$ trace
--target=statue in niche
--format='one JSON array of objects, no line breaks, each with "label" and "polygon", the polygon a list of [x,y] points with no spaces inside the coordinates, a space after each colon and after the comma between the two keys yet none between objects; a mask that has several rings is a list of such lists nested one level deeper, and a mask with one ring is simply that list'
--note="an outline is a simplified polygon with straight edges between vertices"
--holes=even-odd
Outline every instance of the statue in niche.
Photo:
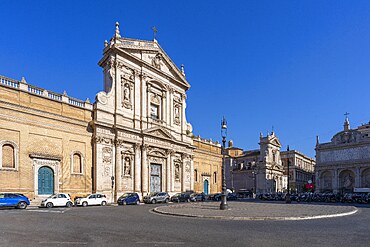
[{"label": "statue in niche", "polygon": [[131,175],[131,169],[130,158],[128,157],[126,157],[124,161],[124,175]]},{"label": "statue in niche", "polygon": [[125,101],[129,101],[130,99],[130,90],[129,85],[127,82],[124,86],[124,99]]},{"label": "statue in niche", "polygon": [[180,180],[180,168],[178,164],[176,164],[175,167],[175,178],[176,180]]},{"label": "statue in niche", "polygon": [[174,121],[176,124],[180,124],[180,110],[178,105],[176,105],[174,109]]}]

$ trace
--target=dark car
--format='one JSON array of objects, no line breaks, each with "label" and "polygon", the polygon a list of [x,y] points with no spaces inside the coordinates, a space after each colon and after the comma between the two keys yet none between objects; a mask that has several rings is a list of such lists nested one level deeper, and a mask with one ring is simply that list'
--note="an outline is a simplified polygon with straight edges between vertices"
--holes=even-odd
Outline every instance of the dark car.
[{"label": "dark car", "polygon": [[118,198],[117,203],[120,205],[130,205],[128,204],[139,205],[140,203],[140,199],[138,194],[136,193],[125,193],[120,197]]},{"label": "dark car", "polygon": [[29,204],[30,206],[30,202],[28,198],[22,194],[12,193],[0,193],[0,207],[13,207],[21,209],[26,209]]},{"label": "dark car", "polygon": [[158,202],[162,202],[167,203],[170,201],[170,197],[168,193],[166,192],[153,192],[146,196],[144,196],[143,200],[145,203],[149,203],[154,204]]},{"label": "dark car", "polygon": [[197,193],[195,196],[195,201],[205,201],[206,197],[206,196],[203,192],[201,193]]},{"label": "dark car", "polygon": [[222,200],[221,199],[222,193],[218,193],[214,194],[211,198],[211,200],[218,201]]},{"label": "dark car", "polygon": [[237,200],[238,198],[236,193],[228,193],[227,195],[227,199],[228,201]]},{"label": "dark car", "polygon": [[176,194],[172,196],[170,200],[173,202],[178,202],[176,203],[180,202],[180,199],[181,193],[176,193]]}]

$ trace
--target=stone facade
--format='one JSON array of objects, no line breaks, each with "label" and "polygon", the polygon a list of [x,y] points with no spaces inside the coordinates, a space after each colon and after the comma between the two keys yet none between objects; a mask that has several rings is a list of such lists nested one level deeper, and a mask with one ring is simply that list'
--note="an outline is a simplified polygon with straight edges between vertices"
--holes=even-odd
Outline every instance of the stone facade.
[{"label": "stone facade", "polygon": [[[104,80],[104,91],[97,93],[95,104],[45,90],[28,84],[24,79],[18,81],[0,76],[0,191],[18,192],[23,193],[32,198],[37,198],[60,192],[66,192],[73,196],[97,192],[105,193],[111,202],[125,192],[136,192],[141,196],[158,191],[165,191],[171,194],[178,192],[193,190],[202,191],[201,185],[194,178],[201,179],[209,177],[209,192],[219,192],[221,187],[221,160],[219,144],[197,140],[193,140],[192,127],[186,120],[186,93],[190,86],[186,79],[183,66],[179,69],[171,60],[157,42],[122,38],[117,22],[115,34],[109,43],[106,40],[103,57],[98,64],[103,68]],[[216,173],[215,181],[211,176]],[[194,175],[195,169],[200,175]],[[193,160],[197,161],[196,169]]]},{"label": "stone facade", "polygon": [[281,145],[277,137],[276,137],[274,133],[264,136],[260,135],[260,150],[254,150],[241,152],[241,149],[235,148],[229,146],[226,150],[228,154],[228,157],[226,161],[226,173],[227,187],[232,188],[236,191],[248,190],[257,193],[271,193],[285,190],[284,188],[283,168],[280,155],[280,151]]},{"label": "stone facade", "polygon": [[315,173],[316,181],[316,191],[321,192],[330,192],[339,193],[352,192],[356,188],[370,188],[370,122],[355,129],[351,129],[347,116],[344,123],[344,130],[334,135],[330,142],[320,144],[317,137],[316,152],[316,159],[317,161]]},{"label": "stone facade", "polygon": [[88,102],[80,101],[67,96],[54,93],[27,84],[25,80],[17,81],[4,77],[0,77],[0,191],[17,192],[22,193],[33,199],[41,198],[53,193],[64,192],[73,195],[79,195],[91,192],[92,184],[92,149],[91,140],[93,132],[89,124],[92,120],[92,105]]},{"label": "stone facade", "polygon": [[103,69],[104,75],[104,91],[97,94],[97,100],[94,106],[94,136],[93,140],[94,150],[96,191],[104,193],[115,199],[124,192],[133,191],[145,196],[148,192],[165,191],[172,193],[193,189],[194,167],[193,162],[192,127],[186,120],[186,92],[190,87],[185,77],[183,69],[179,70],[156,41],[146,41],[124,38],[122,39],[117,22],[115,35],[110,41],[105,43],[104,54],[99,64]]},{"label": "stone facade", "polygon": [[203,192],[206,194],[212,194],[220,192],[222,189],[222,163],[221,146],[219,143],[208,140],[199,137],[193,138],[193,144],[196,148],[194,151],[194,192]]},{"label": "stone facade", "polygon": [[241,149],[232,146],[232,141],[227,149],[228,157],[226,161],[226,175],[227,187],[236,191],[250,191],[256,193],[266,193],[285,192],[287,189],[287,159],[290,158],[290,185],[291,191],[301,192],[302,191],[294,188],[301,188],[306,183],[308,178],[312,180],[315,161],[295,150],[289,151],[280,151],[281,147],[280,142],[274,132],[265,136],[260,135],[260,149],[244,151]]},{"label": "stone facade", "polygon": [[281,152],[281,157],[284,168],[284,174],[286,175],[288,174],[287,165],[289,158],[289,175],[290,191],[300,193],[305,191],[305,186],[310,180],[313,184],[315,180],[314,178],[315,160],[295,150],[290,150],[292,151],[287,151]]}]

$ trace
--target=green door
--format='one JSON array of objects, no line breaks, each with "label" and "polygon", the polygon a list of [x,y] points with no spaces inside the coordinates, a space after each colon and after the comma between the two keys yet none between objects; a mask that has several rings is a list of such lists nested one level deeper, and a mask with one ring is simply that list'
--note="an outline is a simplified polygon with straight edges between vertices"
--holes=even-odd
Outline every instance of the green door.
[{"label": "green door", "polygon": [[209,192],[208,190],[209,184],[208,180],[204,180],[204,192],[207,196]]},{"label": "green door", "polygon": [[38,172],[38,194],[41,195],[50,195],[54,193],[54,174],[52,169],[48,167],[44,166],[45,167],[41,167]]}]

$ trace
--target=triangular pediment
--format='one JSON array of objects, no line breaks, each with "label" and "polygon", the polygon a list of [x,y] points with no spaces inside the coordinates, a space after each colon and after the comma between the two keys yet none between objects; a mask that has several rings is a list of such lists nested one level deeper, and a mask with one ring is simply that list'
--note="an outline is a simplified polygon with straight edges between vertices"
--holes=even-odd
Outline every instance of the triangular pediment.
[{"label": "triangular pediment", "polygon": [[160,46],[157,42],[151,41],[147,41],[130,39],[124,38],[126,39],[121,39],[121,43],[117,43],[117,47],[122,51],[139,62],[141,62],[154,71],[169,77],[179,82],[183,85],[189,88],[190,86],[185,77],[185,76],[177,66],[170,58]]},{"label": "triangular pediment", "polygon": [[144,133],[144,134],[153,136],[154,137],[165,139],[172,140],[174,139],[170,133],[164,129],[159,127],[155,127],[155,128],[148,129],[142,132]]}]

